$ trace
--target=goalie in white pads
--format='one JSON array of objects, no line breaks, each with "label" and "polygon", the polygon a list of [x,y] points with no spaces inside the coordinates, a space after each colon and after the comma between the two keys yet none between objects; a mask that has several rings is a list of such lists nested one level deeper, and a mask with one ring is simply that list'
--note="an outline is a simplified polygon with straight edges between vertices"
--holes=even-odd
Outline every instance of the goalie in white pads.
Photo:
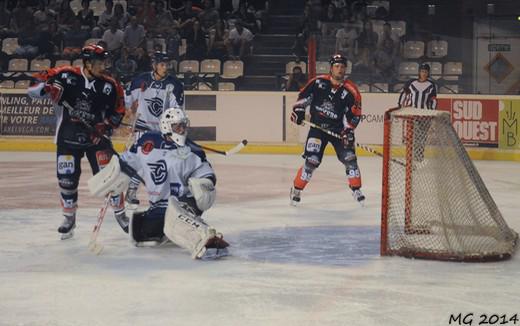
[{"label": "goalie in white pads", "polygon": [[[202,213],[211,207],[214,202],[216,193],[215,187],[216,179],[214,171],[200,147],[186,137],[189,120],[183,110],[178,108],[169,108],[163,113],[160,120],[161,132],[145,132],[129,150],[122,154],[121,158],[136,170],[142,172],[149,198],[150,206],[147,211],[133,214],[130,225],[130,233],[135,246],[142,246],[161,243],[168,239],[191,252],[193,258],[214,259],[228,255],[228,243],[222,239],[222,235],[218,233],[201,218]],[[89,186],[94,195],[103,196],[113,191],[119,191],[122,184],[128,183],[128,177],[117,169],[113,169],[118,175],[89,182]]]}]

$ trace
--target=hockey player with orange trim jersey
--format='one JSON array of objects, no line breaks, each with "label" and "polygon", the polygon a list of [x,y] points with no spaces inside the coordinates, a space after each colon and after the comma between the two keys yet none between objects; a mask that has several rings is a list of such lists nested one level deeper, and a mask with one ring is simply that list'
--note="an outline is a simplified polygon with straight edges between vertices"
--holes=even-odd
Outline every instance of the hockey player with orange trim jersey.
[{"label": "hockey player with orange trim jersey", "polygon": [[[76,214],[78,194],[78,186],[81,173],[81,160],[83,156],[87,157],[94,175],[109,162],[112,154],[110,141],[102,141],[101,135],[110,136],[113,129],[119,126],[125,113],[124,102],[124,91],[119,83],[104,73],[109,53],[102,47],[97,45],[87,45],[82,50],[83,68],[67,66],[48,70],[34,75],[36,82],[29,87],[28,94],[34,98],[50,98],[55,106],[57,121],[55,141],[57,145],[57,153],[56,166],[62,207],[65,218],[58,230],[63,240],[72,237],[76,222]],[[111,204],[114,210],[115,216],[121,227],[128,233],[128,220],[124,214],[124,201],[121,193],[111,197]]]},{"label": "hockey player with orange trim jersey", "polygon": [[326,145],[330,142],[335,149],[338,160],[344,164],[349,186],[353,193],[354,199],[363,205],[365,198],[361,191],[361,176],[357,162],[357,157],[355,151],[355,140],[354,131],[361,119],[361,95],[356,85],[349,80],[344,80],[346,70],[347,60],[344,56],[337,54],[330,58],[330,74],[322,75],[310,80],[306,86],[299,92],[298,101],[294,104],[291,121],[299,125],[304,121],[306,107],[310,105],[310,121],[320,127],[342,135],[341,139],[336,138],[316,128],[311,128],[308,133],[303,156],[305,161],[298,171],[293,184],[290,195],[291,205],[296,205],[301,199],[301,193],[311,178],[313,172],[321,163]]}]

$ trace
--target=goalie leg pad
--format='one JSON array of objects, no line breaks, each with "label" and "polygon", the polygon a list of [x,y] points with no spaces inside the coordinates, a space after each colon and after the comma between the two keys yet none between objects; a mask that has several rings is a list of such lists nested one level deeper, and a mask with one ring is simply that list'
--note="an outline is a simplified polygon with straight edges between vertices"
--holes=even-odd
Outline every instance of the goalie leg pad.
[{"label": "goalie leg pad", "polygon": [[159,244],[163,242],[164,238],[163,227],[164,229],[164,216],[165,208],[156,208],[143,212],[135,212],[130,219],[130,234],[132,242],[137,246],[150,246],[146,243],[154,243]]},{"label": "goalie leg pad", "polygon": [[116,155],[113,155],[108,165],[88,180],[88,187],[92,195],[100,197],[104,197],[109,193],[113,193],[117,194],[125,191],[128,187],[130,181],[130,177],[126,174],[121,172],[121,168],[120,164],[119,159]]},{"label": "goalie leg pad", "polygon": [[194,197],[197,206],[201,211],[205,211],[210,208],[213,204],[215,200],[216,194],[216,190],[213,181],[206,178],[190,178],[188,181],[190,191]]},{"label": "goalie leg pad", "polygon": [[190,251],[194,259],[203,257],[210,242],[217,235],[215,230],[205,223],[202,219],[191,212],[183,208],[181,203],[173,197],[170,197],[168,206],[165,217],[164,230],[164,234],[173,242],[179,246]]}]

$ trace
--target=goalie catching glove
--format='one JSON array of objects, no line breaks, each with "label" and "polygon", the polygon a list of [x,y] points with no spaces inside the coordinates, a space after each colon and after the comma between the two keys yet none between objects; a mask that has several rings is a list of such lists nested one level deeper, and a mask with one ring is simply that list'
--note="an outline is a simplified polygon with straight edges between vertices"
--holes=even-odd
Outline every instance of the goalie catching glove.
[{"label": "goalie catching glove", "polygon": [[216,195],[216,191],[214,183],[210,179],[204,178],[190,178],[188,181],[188,185],[191,192],[196,202],[197,207],[202,211],[205,211],[210,208],[213,204],[215,200]]}]

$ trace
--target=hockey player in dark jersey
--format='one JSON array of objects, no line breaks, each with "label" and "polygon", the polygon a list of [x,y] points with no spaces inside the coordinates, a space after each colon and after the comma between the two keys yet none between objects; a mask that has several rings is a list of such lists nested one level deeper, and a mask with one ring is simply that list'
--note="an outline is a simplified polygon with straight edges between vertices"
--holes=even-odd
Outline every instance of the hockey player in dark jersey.
[{"label": "hockey player in dark jersey", "polygon": [[354,130],[361,120],[361,96],[355,84],[349,80],[344,80],[347,62],[346,58],[339,53],[330,58],[330,74],[319,76],[309,81],[307,85],[299,92],[298,101],[294,104],[291,119],[295,124],[301,124],[305,117],[306,106],[310,106],[310,121],[322,128],[341,134],[343,138],[339,139],[329,135],[323,131],[315,128],[310,129],[305,145],[305,151],[303,156],[305,160],[303,165],[298,171],[291,189],[290,196],[291,204],[295,205],[301,200],[301,193],[311,178],[313,172],[321,163],[326,145],[330,142],[335,149],[337,157],[345,166],[349,186],[356,201],[363,205],[365,197],[361,191],[361,177],[355,151],[355,141]]},{"label": "hockey player in dark jersey", "polygon": [[132,214],[130,230],[131,239],[136,246],[155,246],[169,240],[191,252],[193,258],[214,259],[228,255],[228,243],[210,226],[205,222],[201,215],[212,206],[216,195],[216,175],[203,150],[187,137],[189,124],[189,119],[181,108],[168,108],[163,114],[160,120],[160,131],[145,132],[131,148],[121,155],[120,160],[115,156],[110,162],[111,166],[89,180],[89,186],[92,193],[98,196],[104,196],[108,193],[117,192],[129,181],[129,177],[120,171],[117,166],[123,161],[139,172],[145,181],[150,205],[147,211]]},{"label": "hockey player in dark jersey", "polygon": [[[109,162],[112,155],[111,144],[107,137],[111,135],[113,129],[119,126],[125,113],[123,98],[123,90],[118,82],[104,74],[108,53],[103,47],[96,45],[87,45],[82,50],[83,67],[74,67],[68,66],[51,69],[35,75],[36,81],[28,90],[29,95],[35,98],[50,97],[55,106],[57,117],[55,141],[57,145],[57,176],[60,190],[61,204],[65,219],[58,229],[64,239],[72,237],[76,222],[76,214],[78,198],[78,186],[81,173],[81,159],[86,155],[94,175]],[[129,221],[124,214],[124,200],[121,193],[111,197],[111,202],[117,221],[127,233]]]},{"label": "hockey player in dark jersey", "polygon": [[[127,109],[137,104],[135,130],[135,137],[136,141],[147,130],[152,130],[159,131],[159,125],[161,114],[168,108],[180,108],[184,110],[184,91],[183,84],[174,76],[168,74],[168,66],[170,59],[165,53],[157,52],[152,55],[152,71],[143,73],[134,78],[128,88],[125,95],[125,102]],[[126,199],[128,203],[135,205],[139,204],[136,193],[139,185],[139,180],[134,178],[130,184],[129,188],[126,194]]]},{"label": "hockey player in dark jersey", "polygon": [[411,107],[423,109],[436,109],[437,105],[436,95],[437,97],[437,87],[434,81],[429,78],[430,70],[430,65],[424,63],[419,66],[419,73],[418,78],[410,79],[404,86],[401,92],[398,102],[398,107]]}]

